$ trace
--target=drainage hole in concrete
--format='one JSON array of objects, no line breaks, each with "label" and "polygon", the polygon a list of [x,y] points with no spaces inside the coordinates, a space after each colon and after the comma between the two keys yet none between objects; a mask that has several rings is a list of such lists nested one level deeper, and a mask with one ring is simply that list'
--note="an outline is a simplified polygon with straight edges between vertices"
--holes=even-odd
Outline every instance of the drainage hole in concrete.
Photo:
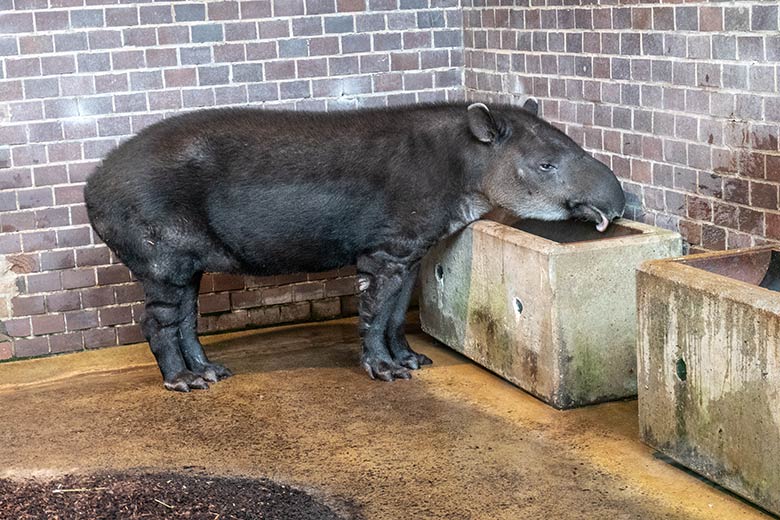
[{"label": "drainage hole in concrete", "polygon": [[682,358],[677,360],[676,367],[676,371],[678,378],[682,381],[686,381],[687,377],[687,367],[685,362]]},{"label": "drainage hole in concrete", "polygon": [[514,301],[514,306],[517,313],[517,314],[521,314],[523,311],[524,307],[522,302],[519,298],[515,297],[513,301]]},{"label": "drainage hole in concrete", "polygon": [[337,513],[319,500],[305,492],[270,480],[171,473],[150,474],[122,473],[104,473],[93,475],[68,475],[52,480],[27,480],[19,481],[0,479],[0,518],[109,518],[138,519],[142,518],[235,519],[261,518],[313,520],[342,520],[346,518],[361,518],[354,505],[346,505],[350,510],[346,517]]},{"label": "drainage hole in concrete", "polygon": [[437,281],[442,282],[443,280],[444,272],[443,268],[440,264],[436,264],[435,269],[435,276],[437,280]]}]

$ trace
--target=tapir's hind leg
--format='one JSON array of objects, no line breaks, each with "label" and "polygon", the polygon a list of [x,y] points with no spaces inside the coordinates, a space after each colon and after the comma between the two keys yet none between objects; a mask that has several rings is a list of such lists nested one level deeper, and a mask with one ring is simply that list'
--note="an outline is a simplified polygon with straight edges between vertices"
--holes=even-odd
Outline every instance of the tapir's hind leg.
[{"label": "tapir's hind leg", "polygon": [[188,286],[184,288],[180,309],[181,321],[179,325],[179,345],[183,358],[188,369],[208,382],[215,382],[231,376],[232,372],[222,365],[209,361],[197,336],[197,311],[198,295],[201,273],[197,273]]},{"label": "tapir's hind leg", "polygon": [[407,311],[419,270],[419,264],[407,273],[394,305],[393,311],[388,321],[386,332],[388,346],[394,360],[401,366],[414,370],[424,365],[432,364],[432,360],[425,355],[417,353],[410,348],[405,336],[405,324]]},{"label": "tapir's hind leg", "polygon": [[166,282],[144,279],[142,281],[145,292],[145,315],[142,321],[142,328],[162,373],[165,387],[170,390],[185,392],[195,389],[208,389],[208,383],[204,378],[188,369],[180,347],[180,326],[182,322],[182,305],[187,287]]}]

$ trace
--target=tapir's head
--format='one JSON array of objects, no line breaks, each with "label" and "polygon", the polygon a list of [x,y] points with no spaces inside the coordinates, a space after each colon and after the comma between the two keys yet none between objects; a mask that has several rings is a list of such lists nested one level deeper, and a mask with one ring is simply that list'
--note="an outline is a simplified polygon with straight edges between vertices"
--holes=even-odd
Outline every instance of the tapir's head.
[{"label": "tapir's head", "polygon": [[519,217],[546,220],[560,220],[576,218],[595,222],[599,231],[604,231],[611,220],[624,214],[625,197],[619,182],[611,170],[591,156],[561,131],[536,116],[538,105],[530,99],[522,109],[504,107],[491,111],[485,104],[477,103],[468,106],[469,129],[481,146],[489,147],[489,164],[483,181],[482,190],[492,204],[505,208]]}]

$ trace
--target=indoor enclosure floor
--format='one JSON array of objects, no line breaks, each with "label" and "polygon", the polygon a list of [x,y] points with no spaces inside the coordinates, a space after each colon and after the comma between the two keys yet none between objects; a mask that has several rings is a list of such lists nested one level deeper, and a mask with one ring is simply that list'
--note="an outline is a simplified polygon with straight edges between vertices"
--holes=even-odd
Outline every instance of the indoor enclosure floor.
[{"label": "indoor enclosure floor", "polygon": [[145,344],[0,364],[0,477],[50,479],[66,474],[137,470],[267,478],[304,489],[346,516],[370,519],[678,519],[757,519],[770,517],[740,499],[669,463],[638,441],[636,401],[610,403],[562,412],[551,408],[429,338],[412,324],[409,337],[412,348],[428,355],[435,363],[414,373],[411,381],[372,382],[358,364],[360,346],[354,318],[336,321],[278,327],[202,338],[212,359],[230,367],[236,375],[205,390],[184,394],[165,391],[153,358]]}]

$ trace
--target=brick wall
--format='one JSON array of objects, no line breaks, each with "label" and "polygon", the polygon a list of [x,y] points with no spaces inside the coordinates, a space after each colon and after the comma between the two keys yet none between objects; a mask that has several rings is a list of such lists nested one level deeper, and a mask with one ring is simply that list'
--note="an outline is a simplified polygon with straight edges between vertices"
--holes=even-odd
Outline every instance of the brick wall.
[{"label": "brick wall", "polygon": [[[268,0],[188,2],[125,2],[121,0],[0,0],[0,320],[9,341],[0,341],[0,358],[31,356],[138,341],[142,290],[90,231],[82,202],[82,183],[103,155],[122,139],[166,115],[200,107],[250,104],[321,110],[466,98],[517,102],[532,94],[541,100],[542,114],[616,170],[629,196],[628,216],[681,232],[695,249],[724,249],[780,240],[779,184],[780,180],[780,38],[777,1],[565,0]],[[211,274],[204,278],[201,298],[202,332],[338,316],[355,312],[353,269],[264,279]]]},{"label": "brick wall", "polygon": [[511,101],[528,93],[541,99],[542,113],[616,171],[629,195],[629,217],[680,231],[695,249],[718,249],[742,247],[780,240],[778,131],[780,120],[780,34],[778,30],[778,2],[761,1],[619,0],[533,0],[493,1],[464,0],[465,85],[470,99]]},{"label": "brick wall", "polygon": [[[82,191],[84,181],[103,155],[121,140],[169,114],[202,107],[246,104],[324,110],[462,98],[462,19],[457,0],[272,0],[188,2],[127,2],[115,0],[0,0],[0,256],[0,318],[7,341],[0,341],[0,358],[32,356],[141,341],[138,322],[142,307],[142,289],[92,233],[85,214]],[[201,293],[202,332],[355,314],[355,282],[352,268],[333,272],[268,278],[248,278],[218,274],[205,276]]]}]

